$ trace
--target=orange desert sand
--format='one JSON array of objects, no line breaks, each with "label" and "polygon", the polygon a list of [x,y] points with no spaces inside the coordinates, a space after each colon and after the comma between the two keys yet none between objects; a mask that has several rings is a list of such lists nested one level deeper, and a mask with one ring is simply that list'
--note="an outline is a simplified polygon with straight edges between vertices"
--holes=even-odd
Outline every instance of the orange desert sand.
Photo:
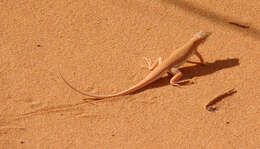
[{"label": "orange desert sand", "polygon": [[[28,0],[2,0],[0,4],[0,94],[0,149],[95,149],[133,149],[137,148],[148,149],[169,148],[178,149],[219,149],[230,148],[260,149],[260,0],[217,1],[199,0],[123,0],[98,0],[94,1],[70,0]],[[141,67],[145,63],[143,56],[156,60],[160,56],[164,59],[174,50],[181,46],[201,30],[212,32],[210,36],[198,49],[206,62],[205,66],[188,63],[180,68],[184,75],[183,79],[192,79],[194,84],[184,84],[180,87],[174,87],[168,84],[171,76],[166,76],[138,91],[129,95],[95,101],[85,100],[86,96],[79,94],[67,86],[61,78],[59,72],[76,88],[86,92],[105,94],[113,93],[126,89],[143,79],[150,71]],[[198,62],[198,58],[192,56],[191,61]]]}]

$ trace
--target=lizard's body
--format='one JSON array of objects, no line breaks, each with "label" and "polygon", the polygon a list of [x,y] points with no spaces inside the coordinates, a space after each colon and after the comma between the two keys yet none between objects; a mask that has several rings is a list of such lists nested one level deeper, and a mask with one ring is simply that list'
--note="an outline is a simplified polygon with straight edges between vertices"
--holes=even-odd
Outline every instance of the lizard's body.
[{"label": "lizard's body", "polygon": [[135,85],[126,90],[122,91],[118,93],[106,95],[98,95],[90,93],[85,93],[81,91],[78,90],[72,86],[61,76],[65,83],[73,89],[81,94],[98,99],[112,97],[129,94],[153,82],[160,78],[162,75],[168,72],[174,75],[170,82],[173,85],[177,85],[178,81],[182,76],[182,74],[177,68],[184,64],[184,63],[188,61],[189,58],[195,54],[199,57],[199,58],[202,64],[203,60],[201,56],[197,51],[197,48],[201,41],[205,39],[208,35],[209,34],[203,31],[201,31],[198,33],[189,41],[183,46],[172,52],[170,56],[166,59],[163,62],[160,57],[153,65],[150,64],[147,59],[148,67],[151,71],[145,78]]}]

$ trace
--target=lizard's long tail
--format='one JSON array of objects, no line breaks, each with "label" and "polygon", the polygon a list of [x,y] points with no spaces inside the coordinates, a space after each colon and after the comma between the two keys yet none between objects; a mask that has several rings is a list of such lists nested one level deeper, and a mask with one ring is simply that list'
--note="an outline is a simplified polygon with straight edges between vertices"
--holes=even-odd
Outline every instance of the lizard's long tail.
[{"label": "lizard's long tail", "polygon": [[102,95],[95,94],[83,92],[79,90],[74,87],[67,81],[65,79],[60,72],[60,75],[64,82],[71,88],[77,92],[83,95],[91,97],[94,99],[100,99],[112,97],[124,95],[131,93],[143,87],[147,82],[151,82],[154,80],[147,80],[146,78],[141,81],[137,84],[128,89],[114,94]]}]

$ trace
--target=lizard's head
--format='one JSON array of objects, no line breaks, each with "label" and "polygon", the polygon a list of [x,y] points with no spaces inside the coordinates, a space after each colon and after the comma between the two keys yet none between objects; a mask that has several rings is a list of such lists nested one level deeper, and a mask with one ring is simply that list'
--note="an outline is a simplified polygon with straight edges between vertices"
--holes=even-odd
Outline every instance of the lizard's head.
[{"label": "lizard's head", "polygon": [[193,40],[196,42],[193,44],[198,45],[205,42],[206,38],[210,35],[212,34],[210,32],[206,32],[201,30],[201,31],[194,36],[192,40]]},{"label": "lizard's head", "polygon": [[196,47],[205,42],[207,37],[211,34],[210,32],[206,32],[201,30],[199,33],[195,34],[191,40],[193,42],[193,46]]},{"label": "lizard's head", "polygon": [[206,32],[201,30],[200,32],[196,34],[196,37],[200,39],[204,39],[208,37],[211,33],[210,32]]}]

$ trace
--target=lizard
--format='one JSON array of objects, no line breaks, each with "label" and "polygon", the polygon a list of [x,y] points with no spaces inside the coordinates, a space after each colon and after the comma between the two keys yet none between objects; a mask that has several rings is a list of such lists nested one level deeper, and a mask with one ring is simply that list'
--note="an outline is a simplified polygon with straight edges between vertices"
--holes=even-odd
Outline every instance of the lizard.
[{"label": "lizard", "polygon": [[200,54],[197,50],[197,47],[211,34],[208,32],[200,31],[200,32],[196,34],[187,42],[181,47],[176,50],[173,51],[168,58],[163,61],[161,57],[160,57],[152,64],[151,65],[151,61],[146,58],[145,58],[147,65],[148,63],[148,68],[151,72],[142,80],[138,83],[127,89],[117,93],[105,95],[101,95],[90,93],[83,92],[79,90],[74,87],[69,83],[65,79],[60,72],[60,75],[63,81],[71,88],[77,92],[86,96],[88,96],[92,98],[93,99],[100,99],[119,96],[126,95],[134,92],[148,85],[162,77],[165,73],[169,73],[173,75],[173,76],[170,80],[170,84],[174,86],[179,86],[179,82],[180,83],[184,81],[179,81],[183,75],[181,71],[178,70],[178,68],[187,62],[190,62],[189,59],[191,56],[196,55],[199,59],[201,64],[204,64],[204,60]]}]

